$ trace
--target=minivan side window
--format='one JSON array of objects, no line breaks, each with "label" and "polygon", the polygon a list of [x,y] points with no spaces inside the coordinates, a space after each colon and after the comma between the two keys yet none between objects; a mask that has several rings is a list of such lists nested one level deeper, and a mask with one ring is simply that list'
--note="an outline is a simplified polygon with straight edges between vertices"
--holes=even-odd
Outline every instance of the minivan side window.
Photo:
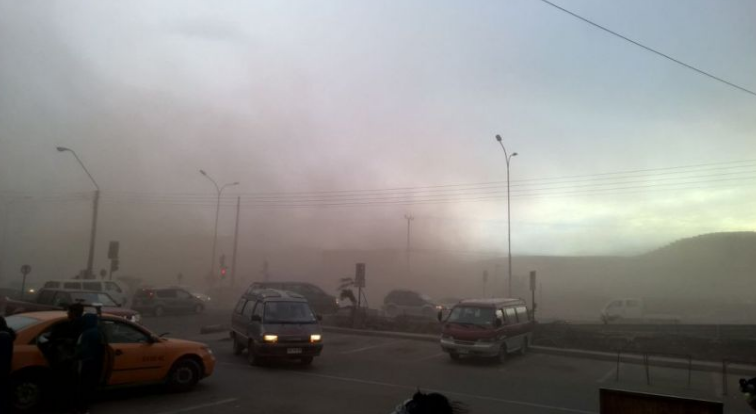
[{"label": "minivan side window", "polygon": [[66,282],[63,284],[63,288],[66,289],[74,289],[78,290],[81,289],[81,283],[79,282]]},{"label": "minivan side window", "polygon": [[516,310],[517,315],[518,319],[520,322],[524,322],[530,320],[529,315],[525,306],[519,306],[515,308]]},{"label": "minivan side window", "polygon": [[242,313],[244,306],[246,302],[246,299],[242,298],[243,299],[240,299],[236,306],[234,310],[235,313],[240,314]]},{"label": "minivan side window", "polygon": [[504,309],[507,317],[507,319],[510,324],[517,323],[518,321],[516,316],[516,312],[514,307],[508,307]]},{"label": "minivan side window", "polygon": [[83,282],[82,285],[83,289],[89,291],[102,291],[102,286],[100,282]]},{"label": "minivan side window", "polygon": [[245,316],[248,320],[253,315],[253,311],[255,303],[254,301],[250,300],[251,301],[247,301],[244,307],[242,312],[244,317]]}]

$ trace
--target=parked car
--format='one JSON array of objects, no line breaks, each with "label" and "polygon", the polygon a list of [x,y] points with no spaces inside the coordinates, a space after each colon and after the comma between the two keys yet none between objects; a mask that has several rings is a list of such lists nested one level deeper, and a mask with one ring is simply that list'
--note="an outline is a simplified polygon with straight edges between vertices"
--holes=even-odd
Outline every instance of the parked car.
[{"label": "parked car", "polygon": [[314,284],[301,282],[255,282],[248,288],[248,292],[261,289],[273,289],[290,291],[301,295],[306,298],[310,306],[319,314],[332,314],[337,312],[339,308],[339,304],[336,297],[327,293]]},{"label": "parked car", "polygon": [[429,297],[414,291],[404,290],[393,290],[387,294],[384,300],[383,310],[388,317],[396,317],[402,315],[415,316],[433,318],[437,311],[441,310],[441,306],[437,304]]},{"label": "parked car", "polygon": [[240,298],[233,312],[230,333],[232,339],[234,355],[240,355],[246,348],[248,352],[248,362],[252,365],[257,365],[268,359],[282,359],[297,360],[304,365],[310,365],[315,357],[319,356],[323,348],[323,336],[319,323],[320,317],[314,313],[303,296],[289,291],[265,289],[248,291]]},{"label": "parked car", "polygon": [[211,301],[211,297],[205,294],[196,292],[189,292],[193,295],[199,299],[208,306]]},{"label": "parked car", "polygon": [[440,310],[437,317],[443,324],[440,344],[443,351],[448,353],[452,360],[457,360],[464,356],[496,357],[500,363],[505,362],[508,354],[517,351],[524,354],[532,342],[534,322],[525,302],[520,299],[470,299],[464,300],[455,305],[447,317],[443,318]]},{"label": "parked car", "polygon": [[161,316],[166,313],[202,313],[205,309],[205,303],[193,294],[183,288],[177,287],[170,287],[166,288],[146,288],[138,290],[134,295],[133,308],[143,313],[148,313],[157,316]]},{"label": "parked car", "polygon": [[[181,391],[192,389],[201,379],[212,375],[216,360],[209,347],[202,343],[159,337],[142,326],[112,315],[103,314],[100,318],[100,326],[108,342],[105,363],[106,370],[101,387],[105,388],[156,384],[161,383],[174,390]],[[45,354],[50,335],[53,330],[68,323],[66,311],[51,311],[20,314],[7,317],[7,324],[18,333],[14,345],[11,373],[11,394],[13,407],[20,412],[37,411],[43,408],[54,384],[48,381],[50,370]]]},{"label": "parked car", "polygon": [[65,279],[67,280],[55,280],[47,281],[42,288],[52,289],[56,289],[74,291],[85,291],[104,292],[108,294],[118,303],[122,306],[126,306],[130,303],[128,291],[119,282],[113,281],[83,280]]},{"label": "parked car", "polygon": [[103,312],[124,318],[138,324],[141,320],[141,315],[137,311],[119,306],[108,294],[103,292],[81,291],[42,288],[39,292],[34,301],[25,301],[0,298],[0,314],[7,315],[11,315],[29,312],[48,311],[65,309],[69,305],[76,303],[82,303],[88,308],[94,309],[98,305]]}]

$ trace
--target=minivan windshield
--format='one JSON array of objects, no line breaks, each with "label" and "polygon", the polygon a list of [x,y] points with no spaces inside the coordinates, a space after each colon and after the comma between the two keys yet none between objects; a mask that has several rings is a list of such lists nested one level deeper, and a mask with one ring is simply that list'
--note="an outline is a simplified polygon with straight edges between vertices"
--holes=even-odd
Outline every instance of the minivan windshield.
[{"label": "minivan windshield", "polygon": [[266,303],[265,308],[264,321],[267,323],[316,323],[316,318],[308,304],[304,302],[285,302],[270,302]]},{"label": "minivan windshield", "polygon": [[460,306],[456,306],[451,312],[446,322],[464,324],[487,325],[492,325],[494,320],[494,309],[486,307]]}]

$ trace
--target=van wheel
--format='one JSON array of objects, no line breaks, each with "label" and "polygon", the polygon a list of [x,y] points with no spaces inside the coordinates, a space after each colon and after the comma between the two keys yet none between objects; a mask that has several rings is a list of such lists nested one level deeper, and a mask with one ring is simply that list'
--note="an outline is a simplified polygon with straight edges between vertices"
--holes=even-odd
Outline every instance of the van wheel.
[{"label": "van wheel", "polygon": [[154,316],[159,317],[164,315],[164,309],[162,306],[158,306],[154,308],[153,312]]},{"label": "van wheel", "polygon": [[247,346],[248,354],[247,358],[249,365],[256,366],[260,366],[262,363],[262,358],[256,355],[256,354],[253,349],[253,343],[254,342],[250,341]]},{"label": "van wheel", "polygon": [[237,356],[241,354],[245,348],[243,344],[239,341],[235,333],[232,334],[233,350],[233,354]]},{"label": "van wheel", "polygon": [[18,412],[34,412],[39,410],[44,403],[46,395],[46,381],[44,376],[40,374],[28,373],[23,373],[12,377],[10,395],[12,402],[11,407]]},{"label": "van wheel", "polygon": [[201,370],[199,363],[189,358],[185,358],[176,362],[169,373],[167,383],[169,390],[180,392],[187,391],[193,388],[200,380]]},{"label": "van wheel", "polygon": [[508,351],[505,343],[501,347],[497,358],[499,363],[503,364],[506,363],[508,356]]},{"label": "van wheel", "polygon": [[312,364],[314,358],[310,356],[311,357],[304,357],[300,359],[300,361],[301,365],[306,366],[308,366]]},{"label": "van wheel", "polygon": [[194,312],[198,314],[203,312],[204,310],[204,306],[200,304],[197,304],[194,309]]},{"label": "van wheel", "polygon": [[529,343],[527,336],[525,339],[524,337],[519,351],[521,355],[525,355],[528,351]]},{"label": "van wheel", "polygon": [[459,354],[455,352],[449,352],[449,356],[452,361],[459,361],[461,358]]}]

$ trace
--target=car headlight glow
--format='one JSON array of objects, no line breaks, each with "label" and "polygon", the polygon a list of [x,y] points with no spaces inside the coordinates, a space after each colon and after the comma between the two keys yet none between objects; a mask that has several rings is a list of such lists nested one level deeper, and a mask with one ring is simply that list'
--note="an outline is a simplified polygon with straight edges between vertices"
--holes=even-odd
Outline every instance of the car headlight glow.
[{"label": "car headlight glow", "polygon": [[273,335],[267,334],[263,336],[263,340],[266,342],[274,343],[278,341],[278,337],[277,335]]},{"label": "car headlight glow", "polygon": [[322,340],[322,336],[319,334],[312,334],[310,337],[310,342],[312,343],[319,342]]}]

